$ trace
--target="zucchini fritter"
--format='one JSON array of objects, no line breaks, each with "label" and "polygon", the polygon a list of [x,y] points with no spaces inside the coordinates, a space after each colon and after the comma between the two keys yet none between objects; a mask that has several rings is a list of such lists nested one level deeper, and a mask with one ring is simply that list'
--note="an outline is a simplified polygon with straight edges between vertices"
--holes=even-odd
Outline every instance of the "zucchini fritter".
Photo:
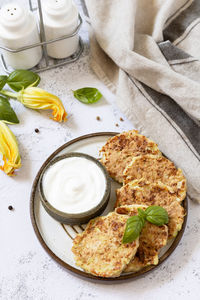
[{"label": "zucchini fritter", "polygon": [[138,134],[138,131],[134,130],[130,130],[132,131],[124,132],[109,139],[100,151],[102,155],[101,163],[105,166],[110,176],[114,179],[119,182],[123,182],[123,172],[126,166],[131,162],[132,158],[141,155],[150,153],[156,155],[161,155],[156,143],[155,143],[149,139],[142,135]]},{"label": "zucchini fritter", "polygon": [[139,245],[139,239],[137,239],[131,243],[127,244],[123,244],[122,240],[126,224],[128,217],[127,215],[120,215],[114,212],[112,212],[105,216],[96,218],[90,221],[87,226],[84,232],[77,235],[73,242],[72,252],[74,253],[75,257],[76,264],[82,268],[87,272],[92,274],[96,276],[107,277],[118,277],[124,269],[134,256],[136,252]]},{"label": "zucchini fritter", "polygon": [[124,184],[137,179],[138,180],[143,179],[151,184],[152,183],[162,183],[168,186],[171,193],[176,193],[178,198],[182,201],[186,195],[186,180],[181,170],[176,168],[173,162],[162,156],[148,155],[142,155],[144,156],[139,156],[132,159],[131,163],[128,165],[124,171]]}]

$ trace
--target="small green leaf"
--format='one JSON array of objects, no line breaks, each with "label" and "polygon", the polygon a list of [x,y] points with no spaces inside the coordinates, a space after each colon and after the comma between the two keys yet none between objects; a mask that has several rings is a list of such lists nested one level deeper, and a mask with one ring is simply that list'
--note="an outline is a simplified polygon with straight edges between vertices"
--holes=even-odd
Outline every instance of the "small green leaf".
[{"label": "small green leaf", "polygon": [[2,90],[5,85],[7,81],[8,76],[4,75],[0,75],[0,90]]},{"label": "small green leaf", "polygon": [[138,209],[138,215],[144,219],[145,222],[146,217],[146,213],[143,209],[139,208]]},{"label": "small green leaf", "polygon": [[122,243],[130,243],[137,239],[138,235],[139,236],[142,229],[144,225],[144,219],[137,215],[130,217],[127,221]]},{"label": "small green leaf", "polygon": [[74,97],[80,101],[81,102],[87,104],[91,104],[97,102],[102,96],[98,89],[90,87],[87,87],[83,88],[73,91]]},{"label": "small green leaf", "polygon": [[11,87],[10,88],[17,92],[23,89],[24,87],[24,89],[29,86],[36,86],[39,84],[40,80],[40,76],[37,74],[31,71],[27,70],[14,70],[9,76],[7,80],[7,84]]},{"label": "small green leaf", "polygon": [[9,101],[5,98],[0,96],[0,120],[4,121],[5,123],[14,124],[20,123],[14,111],[10,105]]},{"label": "small green leaf", "polygon": [[145,210],[146,216],[146,220],[158,226],[161,226],[168,223],[168,214],[166,210],[162,207],[158,206],[150,206]]}]

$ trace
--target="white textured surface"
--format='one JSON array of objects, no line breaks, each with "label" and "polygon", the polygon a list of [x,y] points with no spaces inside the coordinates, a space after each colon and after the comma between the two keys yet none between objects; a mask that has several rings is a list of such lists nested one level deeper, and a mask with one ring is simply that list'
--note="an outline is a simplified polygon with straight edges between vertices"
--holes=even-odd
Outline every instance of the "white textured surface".
[{"label": "white textured surface", "polygon": [[[41,300],[57,300],[116,299],[163,299],[190,299],[195,300],[199,299],[200,273],[200,206],[190,202],[188,224],[182,241],[170,258],[159,268],[150,274],[140,279],[120,284],[116,283],[111,285],[89,282],[76,277],[62,268],[47,255],[39,243],[33,231],[29,214],[29,199],[31,186],[34,178],[43,161],[55,150],[61,145],[73,138],[87,133],[101,131],[119,131],[131,129],[132,125],[119,111],[115,105],[115,98],[95,76],[89,66],[89,49],[87,45],[79,61],[73,64],[42,73],[41,87],[60,96],[69,115],[68,121],[64,124],[58,124],[49,119],[49,114],[44,112],[40,113],[26,109],[18,103],[12,102],[20,120],[20,124],[11,127],[18,139],[23,164],[21,169],[14,178],[9,178],[1,172],[0,177],[0,299],[7,300],[21,300],[26,299]],[[79,103],[72,95],[71,90],[85,86],[93,86],[99,88],[105,98],[98,103],[90,106]],[[87,33],[84,26],[81,33],[86,44],[88,43]],[[14,211],[7,210],[9,205],[14,206]],[[101,116],[101,121],[96,121],[96,116]],[[34,128],[39,128],[40,133],[35,133]],[[119,121],[120,116],[124,118],[124,122]],[[117,122],[120,126],[116,127]]]}]

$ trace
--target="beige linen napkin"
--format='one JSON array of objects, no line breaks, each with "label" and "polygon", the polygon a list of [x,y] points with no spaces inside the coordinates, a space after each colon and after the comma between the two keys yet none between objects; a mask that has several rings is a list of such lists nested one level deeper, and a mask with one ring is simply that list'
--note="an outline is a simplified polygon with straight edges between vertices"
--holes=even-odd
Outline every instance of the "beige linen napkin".
[{"label": "beige linen napkin", "polygon": [[200,70],[200,24],[199,20],[200,14],[200,8],[199,1],[166,0],[85,0],[89,21],[91,25],[91,45],[92,67],[96,73],[117,96],[117,104],[124,113],[136,126],[139,131],[157,142],[161,151],[181,168],[186,176],[188,184],[188,192],[190,197],[200,202]]}]

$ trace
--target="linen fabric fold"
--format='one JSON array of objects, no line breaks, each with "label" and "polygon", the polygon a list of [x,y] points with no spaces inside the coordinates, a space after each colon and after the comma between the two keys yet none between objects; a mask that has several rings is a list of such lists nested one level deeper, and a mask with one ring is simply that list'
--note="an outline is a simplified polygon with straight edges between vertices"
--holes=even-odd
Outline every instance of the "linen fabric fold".
[{"label": "linen fabric fold", "polygon": [[189,197],[200,203],[200,91],[200,0],[189,1],[179,0],[175,1],[169,0],[100,0],[81,0],[90,25],[91,59],[92,68],[100,78],[117,96],[117,104],[123,112],[133,123],[140,132],[154,140],[158,144],[161,151],[178,166],[182,169],[187,179]]}]

